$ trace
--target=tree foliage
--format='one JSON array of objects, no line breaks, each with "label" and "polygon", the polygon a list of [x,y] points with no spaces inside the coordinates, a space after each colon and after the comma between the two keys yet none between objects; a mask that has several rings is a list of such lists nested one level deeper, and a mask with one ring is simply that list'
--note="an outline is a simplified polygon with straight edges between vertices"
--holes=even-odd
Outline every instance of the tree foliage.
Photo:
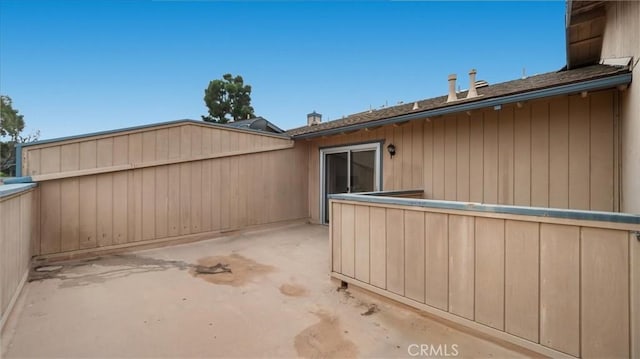
[{"label": "tree foliage", "polygon": [[224,123],[255,117],[253,107],[251,107],[251,85],[244,85],[244,79],[240,76],[234,76],[231,74],[225,74],[222,79],[211,80],[205,91],[204,100],[209,112],[208,116],[202,116],[203,120],[211,122]]},{"label": "tree foliage", "polygon": [[39,132],[25,136],[21,135],[25,125],[23,115],[19,114],[19,111],[13,108],[12,100],[9,96],[0,95],[0,173],[11,175],[15,175],[16,152],[15,148],[16,144],[34,141],[39,137]]}]

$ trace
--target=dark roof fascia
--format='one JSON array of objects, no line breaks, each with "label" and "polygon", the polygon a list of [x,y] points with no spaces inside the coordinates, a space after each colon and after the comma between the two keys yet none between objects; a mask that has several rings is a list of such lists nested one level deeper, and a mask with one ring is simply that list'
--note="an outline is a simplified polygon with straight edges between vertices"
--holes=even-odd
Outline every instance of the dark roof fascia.
[{"label": "dark roof fascia", "polygon": [[[230,126],[214,123],[189,119],[185,119],[181,120],[177,120],[143,125],[116,129],[77,135],[55,138],[19,144],[21,147],[25,147],[44,144],[78,139],[99,136],[115,134],[122,132],[126,132],[146,129],[149,128],[180,124],[192,124],[208,126],[223,129],[229,129]],[[291,136],[284,133],[273,133],[247,128],[243,128],[233,127],[233,129],[252,133],[277,137],[285,139],[291,139]]]},{"label": "dark roof fascia", "polygon": [[496,106],[512,103],[581,92],[610,88],[631,83],[632,78],[632,74],[630,72],[574,83],[551,87],[515,94],[502,96],[457,104],[440,108],[413,113],[377,120],[358,123],[350,125],[311,132],[293,136],[293,140],[302,139],[308,139],[316,137],[338,134],[345,132],[359,130],[364,128],[391,124],[430,117],[438,116]]}]

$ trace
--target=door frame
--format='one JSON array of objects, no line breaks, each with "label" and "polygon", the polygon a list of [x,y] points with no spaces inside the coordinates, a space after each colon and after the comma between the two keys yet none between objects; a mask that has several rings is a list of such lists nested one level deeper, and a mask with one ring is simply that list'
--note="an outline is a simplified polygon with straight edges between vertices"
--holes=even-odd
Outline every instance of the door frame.
[{"label": "door frame", "polygon": [[319,179],[320,187],[320,224],[327,224],[327,218],[325,218],[325,200],[326,194],[325,177],[325,155],[334,153],[347,152],[347,176],[349,192],[350,194],[351,182],[351,151],[362,151],[373,150],[377,152],[374,154],[375,160],[374,191],[379,191],[382,187],[382,141],[374,141],[376,142],[371,142],[320,148],[319,150],[320,162]]}]

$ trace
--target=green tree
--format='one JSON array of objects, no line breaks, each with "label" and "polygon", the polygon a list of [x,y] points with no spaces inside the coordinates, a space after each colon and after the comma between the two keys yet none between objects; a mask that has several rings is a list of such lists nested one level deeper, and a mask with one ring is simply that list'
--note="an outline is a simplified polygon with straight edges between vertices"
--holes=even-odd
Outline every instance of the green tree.
[{"label": "green tree", "polygon": [[230,121],[236,121],[254,117],[254,110],[251,106],[251,85],[245,85],[242,77],[229,74],[224,74],[223,79],[211,80],[205,91],[204,100],[209,112],[208,116],[202,116],[203,121],[222,123],[227,123]]},{"label": "green tree", "polygon": [[16,153],[15,144],[35,141],[39,136],[39,132],[26,136],[20,136],[25,126],[23,115],[19,114],[19,111],[13,108],[11,98],[0,94],[0,173],[7,175],[15,175]]}]

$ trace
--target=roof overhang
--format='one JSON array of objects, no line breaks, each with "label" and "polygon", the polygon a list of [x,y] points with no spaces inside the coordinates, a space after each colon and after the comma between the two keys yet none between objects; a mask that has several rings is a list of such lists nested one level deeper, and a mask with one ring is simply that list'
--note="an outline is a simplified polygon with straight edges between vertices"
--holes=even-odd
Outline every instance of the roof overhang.
[{"label": "roof overhang", "polygon": [[632,74],[629,72],[611,76],[541,89],[498,97],[483,99],[435,109],[355,124],[292,136],[294,140],[303,139],[309,139],[317,137],[340,134],[355,131],[366,128],[386,125],[431,117],[446,115],[461,112],[493,107],[497,106],[543,98],[611,88],[631,83],[632,78]]},{"label": "roof overhang", "polygon": [[567,5],[566,18],[565,22],[566,26],[566,42],[567,68],[571,69],[583,66],[595,64],[599,62],[601,55],[602,44],[606,20],[606,1],[578,1],[568,0]]}]

